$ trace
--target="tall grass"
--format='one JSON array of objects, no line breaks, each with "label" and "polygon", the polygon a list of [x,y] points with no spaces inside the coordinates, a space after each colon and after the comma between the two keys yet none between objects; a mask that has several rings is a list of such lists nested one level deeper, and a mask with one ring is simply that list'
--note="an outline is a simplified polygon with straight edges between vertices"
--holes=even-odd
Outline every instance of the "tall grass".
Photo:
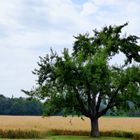
[{"label": "tall grass", "polygon": [[[32,130],[19,130],[21,129],[13,130],[6,130],[0,129],[0,138],[25,138],[23,139],[30,138],[43,138],[47,136],[60,135],[67,135],[84,136],[89,136],[90,132],[88,131],[80,131],[76,130],[78,131],[63,130],[59,129],[60,130],[55,129],[45,132],[44,130],[44,132]],[[121,131],[106,131],[99,133],[102,135],[100,136],[107,137],[117,137],[130,138],[134,138],[136,140],[140,140],[140,133],[136,133]]]},{"label": "tall grass", "polygon": [[4,130],[0,129],[0,138],[41,138],[43,136],[39,131],[29,130],[23,130],[17,129],[19,130]]}]

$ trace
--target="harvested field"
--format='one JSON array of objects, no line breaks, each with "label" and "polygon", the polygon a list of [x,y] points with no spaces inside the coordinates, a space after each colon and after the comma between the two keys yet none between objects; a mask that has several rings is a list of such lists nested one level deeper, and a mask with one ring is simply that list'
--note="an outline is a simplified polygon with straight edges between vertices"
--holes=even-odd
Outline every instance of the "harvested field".
[{"label": "harvested field", "polygon": [[[45,117],[45,118],[38,116],[0,116],[0,129],[15,129],[28,130],[47,131],[51,130],[52,129],[62,130],[81,131],[89,131],[90,129],[90,123],[89,119],[85,118],[82,121],[80,118],[76,117],[66,117],[68,118],[62,117]],[[112,118],[104,117],[99,120],[100,125],[100,129],[101,131],[120,130],[132,132],[140,132],[140,118]]]}]

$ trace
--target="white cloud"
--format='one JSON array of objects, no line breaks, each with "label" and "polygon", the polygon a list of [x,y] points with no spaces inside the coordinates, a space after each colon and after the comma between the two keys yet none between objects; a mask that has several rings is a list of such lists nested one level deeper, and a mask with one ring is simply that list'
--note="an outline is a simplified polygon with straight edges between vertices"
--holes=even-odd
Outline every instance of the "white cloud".
[{"label": "white cloud", "polygon": [[98,8],[97,4],[96,6],[94,2],[90,1],[87,2],[83,4],[83,8],[81,14],[85,16],[86,16],[96,13],[98,9]]},{"label": "white cloud", "polygon": [[23,25],[19,25],[17,21],[17,20],[20,15],[20,9],[22,2],[21,4],[21,0],[17,1],[18,0],[10,0],[12,1],[8,0],[1,0],[0,3],[0,26],[2,26],[6,28],[8,30],[10,30],[18,28],[22,26]]},{"label": "white cloud", "polygon": [[122,0],[124,1],[120,0],[90,0],[95,3],[99,6],[109,6],[109,5],[111,6],[116,5],[114,6],[122,5],[122,3],[127,3],[131,1],[127,0]]},{"label": "white cloud", "polygon": [[27,51],[23,49],[17,49],[1,48],[0,59],[1,68],[0,73],[0,81],[1,85],[0,90],[0,94],[6,94],[6,96],[12,96],[12,94],[17,96],[21,96],[20,91],[21,88],[27,88],[29,89],[34,82],[35,78],[31,73],[31,70],[33,70],[35,66],[35,61],[37,61],[37,59],[36,55],[31,52]]},{"label": "white cloud", "polygon": [[56,45],[63,46],[68,46],[72,45],[73,37],[72,35],[66,32],[58,30],[51,29],[46,32],[44,31],[34,31],[20,32],[16,34],[10,32],[8,36],[1,39],[0,40],[0,44],[1,48],[4,47],[6,47],[10,49],[14,49],[16,52],[16,49],[27,50],[33,50],[41,48],[39,47],[43,47],[50,48],[52,46],[58,46]]}]

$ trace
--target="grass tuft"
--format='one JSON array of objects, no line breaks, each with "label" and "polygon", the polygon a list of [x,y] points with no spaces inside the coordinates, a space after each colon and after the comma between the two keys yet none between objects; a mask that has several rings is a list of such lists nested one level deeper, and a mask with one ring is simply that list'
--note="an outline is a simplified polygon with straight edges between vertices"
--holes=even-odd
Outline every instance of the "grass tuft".
[{"label": "grass tuft", "polygon": [[0,129],[0,138],[41,138],[41,133],[38,132],[40,131],[28,130],[19,130],[21,129],[15,130],[6,130]]},{"label": "grass tuft", "polygon": [[82,136],[89,136],[90,132],[89,134],[89,131],[80,131],[74,130],[76,131],[68,130],[63,130],[53,129],[50,131],[48,131],[54,134],[55,135],[69,135]]},{"label": "grass tuft", "polygon": [[134,140],[140,140],[140,133],[134,133],[134,137],[133,135]]},{"label": "grass tuft", "polygon": [[[140,133],[136,133],[124,131],[101,131],[100,133],[102,137],[114,137],[129,138],[134,138],[136,140],[140,140]],[[53,130],[49,131],[49,134],[56,135],[68,135],[83,136],[89,136],[90,134],[90,132],[88,131],[75,131],[65,130],[51,129]]]},{"label": "grass tuft", "polygon": [[101,136],[105,136],[118,137],[131,138],[133,138],[133,133],[132,132],[120,131],[103,131],[105,132],[101,132]]}]

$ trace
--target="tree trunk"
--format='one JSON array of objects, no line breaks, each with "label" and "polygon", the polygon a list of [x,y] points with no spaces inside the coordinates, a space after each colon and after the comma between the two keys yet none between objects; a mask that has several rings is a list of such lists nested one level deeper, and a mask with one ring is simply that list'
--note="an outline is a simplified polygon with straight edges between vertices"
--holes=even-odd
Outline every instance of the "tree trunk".
[{"label": "tree trunk", "polygon": [[99,137],[100,136],[98,123],[98,119],[92,119],[91,117],[91,131],[90,136],[93,137]]}]

